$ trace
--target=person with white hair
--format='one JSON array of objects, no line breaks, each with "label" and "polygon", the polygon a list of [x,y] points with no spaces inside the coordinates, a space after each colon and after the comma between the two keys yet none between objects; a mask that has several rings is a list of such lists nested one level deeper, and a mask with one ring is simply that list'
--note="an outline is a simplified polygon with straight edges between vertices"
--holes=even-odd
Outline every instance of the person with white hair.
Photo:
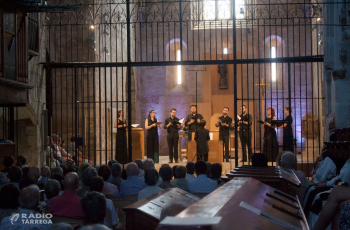
[{"label": "person with white hair", "polygon": [[310,183],[307,179],[304,173],[295,169],[297,164],[297,160],[295,154],[289,151],[287,151],[281,156],[281,160],[280,165],[281,167],[290,171],[294,172],[297,177],[301,183],[300,189],[292,186],[289,188],[293,191],[289,191],[294,195],[297,195],[301,203],[303,203],[304,195],[307,188]]},{"label": "person with white hair", "polygon": [[138,177],[139,171],[137,164],[135,162],[131,162],[126,165],[127,180],[123,181],[121,184],[120,191],[122,199],[126,197],[125,196],[133,195],[137,195],[140,191],[147,187],[147,186],[143,179],[142,179]]}]

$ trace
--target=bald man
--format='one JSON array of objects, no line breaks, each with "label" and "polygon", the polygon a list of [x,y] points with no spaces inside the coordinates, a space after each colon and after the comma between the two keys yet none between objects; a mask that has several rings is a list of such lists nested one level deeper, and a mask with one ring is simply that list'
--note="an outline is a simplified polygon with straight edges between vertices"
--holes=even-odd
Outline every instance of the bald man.
[{"label": "bald man", "polygon": [[147,187],[147,186],[144,180],[138,177],[139,171],[137,164],[134,162],[130,162],[132,163],[128,163],[126,167],[126,172],[128,177],[127,180],[126,180],[121,183],[121,187],[120,192],[123,199],[125,196],[134,195],[138,195],[138,193],[142,190]]},{"label": "bald man", "polygon": [[63,195],[52,198],[50,202],[50,206],[48,212],[49,213],[53,214],[54,216],[58,216],[78,219],[83,218],[83,215],[82,210],[80,204],[80,198],[76,195],[76,191],[79,186],[79,177],[77,173],[71,172],[67,173],[64,179],[63,184],[65,189],[64,190]]}]

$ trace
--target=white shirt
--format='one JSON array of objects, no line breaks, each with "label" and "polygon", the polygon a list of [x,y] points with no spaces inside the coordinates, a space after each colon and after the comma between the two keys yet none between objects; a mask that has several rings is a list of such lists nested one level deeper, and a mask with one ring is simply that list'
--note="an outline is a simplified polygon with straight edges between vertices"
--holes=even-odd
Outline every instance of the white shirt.
[{"label": "white shirt", "polygon": [[321,181],[325,181],[335,176],[336,176],[336,166],[332,160],[328,157],[326,157],[321,163],[318,169],[317,169],[315,177],[313,179],[313,183],[315,184],[320,182]]},{"label": "white shirt", "polygon": [[58,147],[58,145],[55,145],[56,153],[57,153],[57,157],[61,158],[62,156],[62,155]]},{"label": "white shirt", "polygon": [[341,170],[339,175],[333,178],[329,181],[328,181],[326,185],[329,186],[334,186],[336,180],[341,179],[342,182],[348,182],[346,183],[350,184],[350,159],[348,160],[347,160]]}]

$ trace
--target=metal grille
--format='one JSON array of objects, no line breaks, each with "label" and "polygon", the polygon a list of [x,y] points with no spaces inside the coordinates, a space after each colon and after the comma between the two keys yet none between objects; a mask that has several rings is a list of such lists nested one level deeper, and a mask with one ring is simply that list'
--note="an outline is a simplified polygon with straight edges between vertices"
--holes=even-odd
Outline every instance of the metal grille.
[{"label": "metal grille", "polygon": [[[160,66],[191,65],[202,66],[224,64],[233,71],[228,77],[233,91],[232,101],[227,104],[235,109],[232,117],[236,118],[240,111],[240,105],[245,104],[254,118],[254,124],[252,130],[253,152],[261,152],[263,136],[262,127],[257,124],[257,120],[263,120],[268,107],[275,107],[277,119],[281,120],[285,118],[283,111],[284,107],[292,107],[293,127],[295,142],[295,152],[301,162],[310,163],[319,154],[323,135],[321,124],[323,124],[322,49],[322,2],[315,1],[261,0],[212,1],[206,0],[171,1],[133,1],[91,0],[82,2],[82,6],[74,12],[50,13],[45,14],[45,28],[48,35],[47,44],[50,61],[43,64],[49,69],[50,99],[48,104],[52,119],[51,133],[60,133],[66,140],[71,136],[81,136],[85,139],[84,152],[97,163],[103,163],[112,157],[116,148],[112,128],[116,115],[115,109],[126,111],[129,128],[134,116],[132,112],[132,87],[133,83],[132,68]],[[236,166],[241,149],[237,147],[230,155],[236,158]],[[278,141],[282,143],[280,130],[277,130]],[[132,141],[130,132],[128,136],[129,146]],[[131,160],[132,153],[129,147],[128,154]],[[318,125],[309,123],[317,119]],[[241,142],[236,138],[236,146]],[[181,55],[177,60],[178,49]],[[310,112],[313,118],[306,116]],[[234,135],[238,137],[237,130]]]}]

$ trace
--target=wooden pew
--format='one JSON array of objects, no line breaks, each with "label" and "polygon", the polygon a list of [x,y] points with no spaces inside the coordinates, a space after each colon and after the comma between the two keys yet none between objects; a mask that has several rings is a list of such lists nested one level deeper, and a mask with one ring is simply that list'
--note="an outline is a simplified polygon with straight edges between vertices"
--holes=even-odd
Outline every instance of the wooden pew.
[{"label": "wooden pew", "polygon": [[192,204],[199,200],[200,198],[178,188],[169,188],[171,189],[166,189],[158,193],[141,200],[135,203],[124,208],[123,209],[126,215],[126,229],[129,230],[139,230],[137,229],[148,230],[155,229],[158,225],[162,208],[168,204],[177,201],[181,200],[189,204]]},{"label": "wooden pew", "polygon": [[301,183],[297,177],[292,171],[288,171],[278,166],[276,167],[261,168],[259,167],[242,167],[236,168],[229,173],[225,174],[228,178],[243,177],[251,177],[256,179],[270,186],[280,190],[286,193],[289,191],[288,186],[293,186],[300,187]]},{"label": "wooden pew", "polygon": [[[208,218],[217,216],[223,218],[217,225],[209,227],[197,227],[199,226],[186,227],[178,225],[169,227],[160,225],[157,229],[161,230],[186,229],[202,229],[225,230],[251,230],[262,229],[285,230],[286,228],[270,220],[256,214],[240,206],[242,201],[274,217],[294,226],[294,229],[309,229],[299,201],[295,196],[296,202],[290,200],[274,192],[275,189],[250,177],[247,181],[239,182],[239,178],[235,178],[219,188],[204,198],[189,207],[175,217],[182,218],[201,217]],[[299,217],[281,211],[266,202],[269,202],[282,208],[295,211],[299,209]],[[273,195],[282,201],[279,201],[267,195],[267,193]],[[297,206],[292,208],[290,205]],[[236,185],[240,183],[240,187]]]}]

